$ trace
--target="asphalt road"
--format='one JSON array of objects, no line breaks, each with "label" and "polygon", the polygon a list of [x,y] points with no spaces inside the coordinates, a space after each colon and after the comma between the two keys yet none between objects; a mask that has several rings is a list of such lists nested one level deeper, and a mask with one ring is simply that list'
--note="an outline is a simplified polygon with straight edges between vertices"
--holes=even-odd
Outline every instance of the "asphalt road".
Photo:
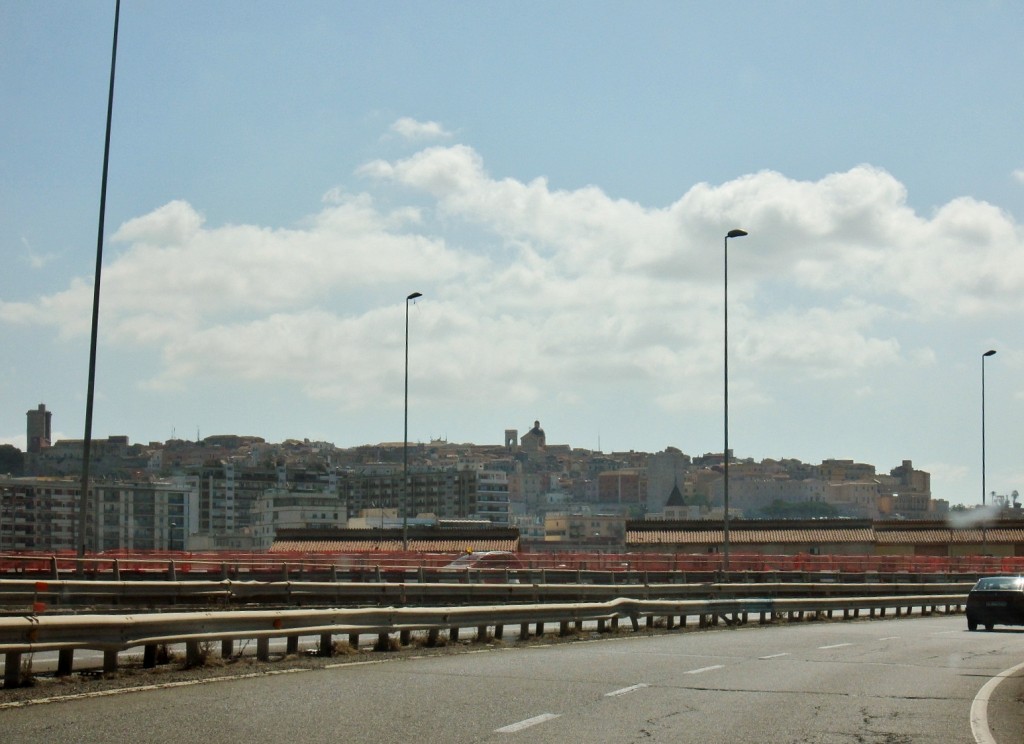
[{"label": "asphalt road", "polygon": [[1024,630],[969,633],[962,615],[907,619],[747,627],[516,648],[512,641],[503,648],[446,656],[340,665],[323,669],[0,710],[0,728],[6,741],[59,743],[120,741],[165,743],[310,742],[443,743],[480,742],[716,742],[882,744],[976,742],[970,719],[983,688],[991,698],[983,706],[994,737],[985,744],[1019,744],[1024,732],[1020,673],[986,689],[989,680],[1024,661]]}]

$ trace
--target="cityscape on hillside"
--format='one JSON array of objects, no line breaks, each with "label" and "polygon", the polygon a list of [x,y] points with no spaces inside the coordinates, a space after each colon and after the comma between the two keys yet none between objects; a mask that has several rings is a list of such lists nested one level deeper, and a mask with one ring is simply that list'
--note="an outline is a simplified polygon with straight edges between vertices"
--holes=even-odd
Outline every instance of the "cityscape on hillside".
[{"label": "cityscape on hillside", "polygon": [[[127,549],[154,550],[267,549],[280,529],[388,528],[454,522],[516,528],[525,540],[613,545],[622,542],[627,519],[719,520],[723,518],[723,453],[690,455],[670,446],[660,452],[603,452],[552,443],[538,420],[526,430],[505,429],[501,443],[388,442],[343,449],[326,442],[290,440],[272,444],[257,436],[221,435],[190,441],[131,443],[125,435],[91,441],[89,510],[86,527],[95,550]],[[832,458],[813,465],[794,459],[753,461],[729,453],[729,517],[752,519],[937,519],[949,512],[949,503],[931,498],[930,475],[906,460],[880,474],[874,465]],[[6,447],[0,469],[0,549],[74,550],[81,502],[82,440],[50,441],[52,413],[42,404],[27,412],[27,452]],[[1010,510],[1018,506],[1016,491],[1009,497],[994,496],[994,502]]]}]

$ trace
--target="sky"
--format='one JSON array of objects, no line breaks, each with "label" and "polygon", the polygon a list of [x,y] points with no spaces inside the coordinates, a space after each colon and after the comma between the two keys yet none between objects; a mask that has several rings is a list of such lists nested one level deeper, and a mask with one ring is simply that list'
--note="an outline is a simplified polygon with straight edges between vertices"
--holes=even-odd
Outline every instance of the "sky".
[{"label": "sky", "polygon": [[[983,442],[987,491],[1004,495],[1024,487],[1021,422],[1024,418],[1024,122],[1023,4],[1014,0],[865,2],[628,2],[269,2],[124,0],[121,7],[103,246],[93,434],[145,442],[228,433],[332,442],[341,447],[403,440],[408,317],[408,440],[501,444],[506,428],[524,433],[539,419],[550,443],[612,451],[722,452],[724,420],[725,307],[728,312],[729,444],[740,458],[853,459],[886,473],[906,460],[931,473],[933,497],[970,505],[981,501]],[[83,437],[114,2],[0,0],[0,442],[25,448],[26,411],[46,403],[56,439]],[[733,227],[750,233],[727,244],[723,237]]]}]

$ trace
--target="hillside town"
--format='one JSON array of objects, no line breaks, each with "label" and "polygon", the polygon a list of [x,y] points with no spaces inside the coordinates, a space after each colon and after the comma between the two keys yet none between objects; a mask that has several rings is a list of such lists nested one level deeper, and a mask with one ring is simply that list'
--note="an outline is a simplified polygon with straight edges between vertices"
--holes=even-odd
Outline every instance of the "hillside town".
[{"label": "hillside town", "polygon": [[[604,452],[551,443],[539,420],[524,432],[506,428],[500,443],[387,442],[350,448],[305,439],[271,443],[257,436],[223,435],[140,444],[118,435],[91,442],[90,492],[85,526],[91,550],[267,550],[281,530],[387,529],[453,524],[515,528],[524,544],[563,545],[589,549],[622,548],[628,523],[640,520],[723,520],[723,453],[690,455],[670,446],[660,452]],[[931,497],[929,473],[914,468],[909,459],[880,474],[873,465],[834,458],[810,465],[796,459],[738,459],[730,451],[729,518],[752,520],[843,518],[865,520],[942,520],[950,505]],[[83,441],[50,439],[52,413],[42,404],[27,412],[27,452],[8,447],[0,467],[0,550],[75,550],[80,509]],[[1016,507],[1016,493],[1001,500],[1008,509]]]}]

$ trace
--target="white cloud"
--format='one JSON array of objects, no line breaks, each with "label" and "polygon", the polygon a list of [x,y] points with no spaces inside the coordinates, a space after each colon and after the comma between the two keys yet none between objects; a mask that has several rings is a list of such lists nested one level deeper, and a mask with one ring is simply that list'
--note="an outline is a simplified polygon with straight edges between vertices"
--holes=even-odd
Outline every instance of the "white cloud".
[{"label": "white cloud", "polygon": [[409,117],[402,117],[391,124],[390,131],[409,141],[420,141],[451,138],[452,134],[443,128],[441,124],[433,121],[421,122]]},{"label": "white cloud", "polygon": [[24,452],[27,447],[27,434],[19,434],[21,435],[0,436],[0,445],[11,445]]},{"label": "white cloud", "polygon": [[1012,175],[1014,179],[1021,183],[1024,183],[1024,168],[1020,168],[1013,171]]},{"label": "white cloud", "polygon": [[[104,270],[103,327],[107,344],[150,350],[154,366],[144,384],[151,390],[186,388],[196,378],[284,383],[345,409],[371,408],[393,400],[400,389],[403,297],[415,289],[426,296],[412,311],[411,356],[424,362],[410,368],[418,395],[438,401],[530,401],[553,389],[570,406],[602,387],[641,388],[668,410],[701,409],[718,404],[712,396],[695,396],[684,391],[716,389],[721,357],[721,238],[730,227],[743,226],[751,235],[730,245],[730,314],[735,357],[769,377],[798,382],[855,377],[866,371],[935,365],[936,355],[926,342],[901,338],[901,324],[1018,313],[1024,308],[1024,239],[1010,216],[978,200],[956,199],[926,218],[907,207],[905,188],[891,174],[868,165],[802,182],[766,170],[719,185],[698,184],[665,209],[610,197],[597,187],[554,191],[543,177],[526,182],[489,176],[480,155],[467,145],[426,148],[403,160],[370,162],[358,171],[369,180],[368,193],[328,192],[320,211],[296,228],[249,225],[210,226],[192,205],[178,200],[123,224],[113,238],[125,247]],[[69,334],[87,332],[92,285],[83,279],[34,303],[0,303],[3,322],[50,324]],[[380,208],[371,194],[393,183],[414,191],[410,203]],[[746,399],[765,400],[768,394],[747,380]],[[414,122],[401,128],[408,133],[430,128]],[[877,381],[862,380],[858,388],[869,392]]]}]

